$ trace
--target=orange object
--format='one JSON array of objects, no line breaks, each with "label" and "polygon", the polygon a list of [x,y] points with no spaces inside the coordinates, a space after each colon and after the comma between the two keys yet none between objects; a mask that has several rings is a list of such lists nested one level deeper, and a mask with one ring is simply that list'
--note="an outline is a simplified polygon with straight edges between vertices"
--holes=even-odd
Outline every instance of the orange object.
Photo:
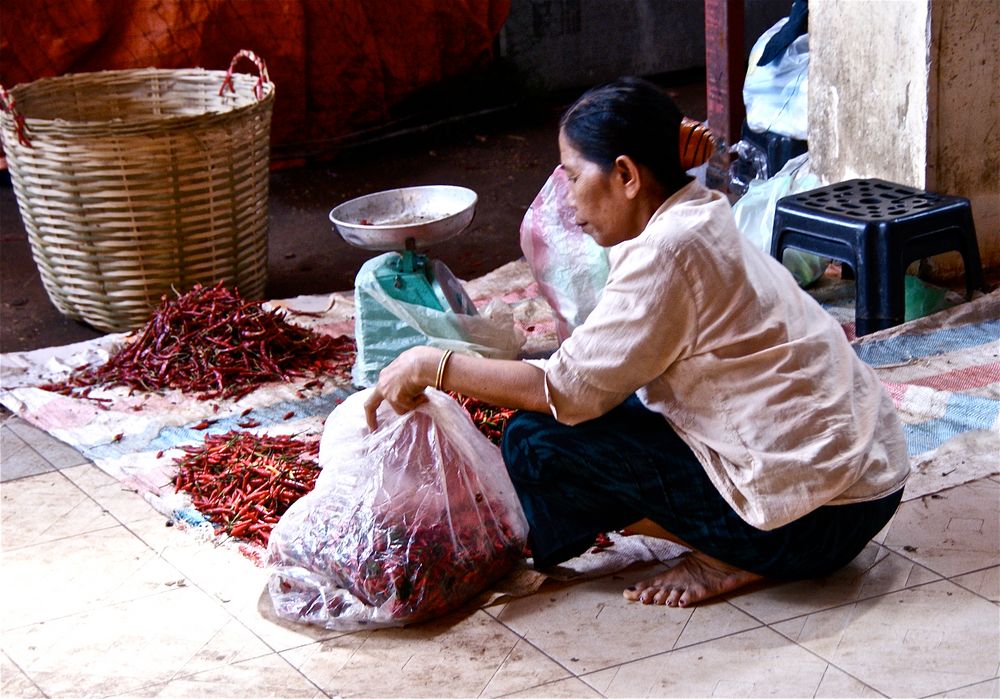
[{"label": "orange object", "polygon": [[681,164],[685,170],[700,166],[707,161],[716,148],[716,140],[705,123],[685,117],[681,121],[679,140]]}]

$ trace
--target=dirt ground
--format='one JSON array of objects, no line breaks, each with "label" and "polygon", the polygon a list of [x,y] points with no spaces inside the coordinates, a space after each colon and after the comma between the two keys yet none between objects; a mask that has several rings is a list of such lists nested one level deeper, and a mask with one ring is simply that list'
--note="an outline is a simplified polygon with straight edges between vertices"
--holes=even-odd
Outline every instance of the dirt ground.
[{"label": "dirt ground", "polygon": [[[523,214],[559,160],[556,136],[559,115],[577,95],[573,93],[536,97],[471,115],[457,109],[434,122],[410,127],[405,133],[381,134],[378,139],[345,148],[336,158],[272,171],[269,201],[269,260],[267,298],[278,298],[351,289],[360,264],[376,254],[347,245],[330,227],[327,213],[336,205],[359,195],[386,189],[421,184],[456,184],[472,188],[480,195],[474,222],[462,234],[429,250],[431,256],[441,260],[461,279],[475,278],[521,256],[518,233]],[[22,351],[91,339],[103,333],[82,323],[64,318],[48,300],[33,258],[8,177],[0,189],[0,352]],[[672,93],[684,112],[693,118],[705,118],[704,77],[685,74],[656,78]]]}]

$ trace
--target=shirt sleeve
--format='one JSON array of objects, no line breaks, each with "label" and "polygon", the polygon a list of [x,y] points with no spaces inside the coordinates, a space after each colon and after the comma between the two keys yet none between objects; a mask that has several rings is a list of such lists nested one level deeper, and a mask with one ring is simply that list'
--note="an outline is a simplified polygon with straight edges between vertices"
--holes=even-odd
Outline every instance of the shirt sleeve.
[{"label": "shirt sleeve", "polygon": [[674,362],[692,352],[697,330],[696,302],[683,268],[669,249],[648,243],[642,237],[621,244],[613,251],[611,272],[600,301],[585,322],[573,332],[546,364],[545,386],[547,399],[553,415],[561,423],[574,424],[598,417],[616,406],[638,389],[667,372]]}]

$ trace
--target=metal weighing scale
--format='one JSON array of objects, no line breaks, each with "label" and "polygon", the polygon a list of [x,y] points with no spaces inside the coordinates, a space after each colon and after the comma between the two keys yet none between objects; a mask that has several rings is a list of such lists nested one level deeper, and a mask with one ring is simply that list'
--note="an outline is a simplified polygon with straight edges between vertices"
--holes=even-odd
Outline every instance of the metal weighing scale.
[{"label": "metal weighing scale", "polygon": [[[366,195],[341,204],[330,211],[329,218],[334,229],[346,242],[359,248],[396,254],[384,254],[362,266],[355,283],[357,359],[353,377],[356,384],[363,386],[375,384],[379,370],[409,347],[427,343],[427,336],[409,325],[387,305],[386,298],[443,313],[478,315],[474,304],[458,280],[442,262],[429,258],[422,250],[453,237],[466,229],[473,219],[478,198],[475,192],[461,186],[433,185],[394,189]],[[456,335],[447,339],[463,339]]]}]

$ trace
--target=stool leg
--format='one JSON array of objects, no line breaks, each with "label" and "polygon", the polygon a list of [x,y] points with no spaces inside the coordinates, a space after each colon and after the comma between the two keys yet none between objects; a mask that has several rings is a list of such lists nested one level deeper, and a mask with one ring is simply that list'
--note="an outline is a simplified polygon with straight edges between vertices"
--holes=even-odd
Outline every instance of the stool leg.
[{"label": "stool leg", "polygon": [[855,261],[856,279],[856,333],[857,337],[901,324],[905,317],[905,287],[904,270],[901,262],[890,259],[883,260],[881,264],[872,264],[864,258],[864,254],[858,254]]},{"label": "stool leg", "polygon": [[975,290],[986,291],[977,238],[973,218],[969,209],[965,215],[966,223],[962,230],[963,247],[960,251],[963,259],[967,291],[967,297],[970,301]]},{"label": "stool leg", "polygon": [[858,254],[854,263],[856,296],[855,305],[855,313],[856,335],[859,337],[881,329],[873,317],[874,309],[877,304],[877,299],[879,294],[878,279],[872,280],[862,255]]},{"label": "stool leg", "polygon": [[783,239],[784,230],[779,221],[773,226],[770,250],[771,256],[780,262],[782,261],[783,251],[784,250]]}]

